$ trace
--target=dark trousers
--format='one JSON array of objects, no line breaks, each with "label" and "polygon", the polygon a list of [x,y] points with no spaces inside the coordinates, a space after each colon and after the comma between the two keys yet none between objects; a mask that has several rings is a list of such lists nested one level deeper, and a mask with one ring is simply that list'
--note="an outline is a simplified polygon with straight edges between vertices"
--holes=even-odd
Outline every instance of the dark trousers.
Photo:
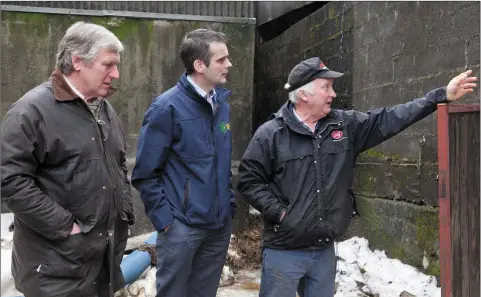
[{"label": "dark trousers", "polygon": [[159,232],[156,245],[157,265],[156,281],[157,291],[157,297],[216,297],[221,274],[225,262],[231,234],[232,230],[232,222],[230,221],[220,229],[212,230],[199,229],[187,226],[177,219],[167,232]]}]

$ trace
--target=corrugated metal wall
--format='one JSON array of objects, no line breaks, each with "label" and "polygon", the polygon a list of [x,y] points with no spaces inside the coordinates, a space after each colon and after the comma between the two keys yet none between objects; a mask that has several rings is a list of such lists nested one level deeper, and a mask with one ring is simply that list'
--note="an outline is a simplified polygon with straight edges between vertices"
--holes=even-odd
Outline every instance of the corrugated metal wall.
[{"label": "corrugated metal wall", "polygon": [[11,5],[55,8],[74,9],[99,10],[131,11],[140,12],[175,14],[209,16],[230,17],[251,18],[255,18],[254,1],[57,1],[2,1],[1,5]]}]

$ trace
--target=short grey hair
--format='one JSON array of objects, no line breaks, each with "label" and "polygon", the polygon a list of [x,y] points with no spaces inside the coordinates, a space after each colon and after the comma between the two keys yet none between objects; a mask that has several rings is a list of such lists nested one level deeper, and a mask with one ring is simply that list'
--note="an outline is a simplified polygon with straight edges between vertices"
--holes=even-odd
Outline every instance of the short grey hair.
[{"label": "short grey hair", "polygon": [[297,104],[299,98],[298,94],[301,89],[307,93],[311,94],[313,90],[314,86],[313,81],[312,81],[308,83],[290,92],[289,91],[288,97],[289,95],[289,99],[292,103]]},{"label": "short grey hair", "polygon": [[119,39],[109,30],[102,26],[81,21],[70,26],[59,44],[58,49],[56,66],[58,67],[63,74],[68,75],[74,71],[74,67],[72,63],[72,57],[77,56],[83,59],[87,63],[92,62],[98,55],[101,49],[106,49],[120,53],[124,48]]}]

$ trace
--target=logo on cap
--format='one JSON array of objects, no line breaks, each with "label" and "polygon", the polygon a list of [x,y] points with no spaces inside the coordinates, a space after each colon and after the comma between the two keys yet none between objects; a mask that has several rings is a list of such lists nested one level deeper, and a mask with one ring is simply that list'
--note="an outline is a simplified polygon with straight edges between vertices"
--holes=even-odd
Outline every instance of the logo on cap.
[{"label": "logo on cap", "polygon": [[337,131],[333,131],[331,134],[332,138],[336,140],[337,140],[341,139],[343,135],[342,131],[336,130]]},{"label": "logo on cap", "polygon": [[319,66],[321,69],[328,69],[324,63],[322,61]]}]

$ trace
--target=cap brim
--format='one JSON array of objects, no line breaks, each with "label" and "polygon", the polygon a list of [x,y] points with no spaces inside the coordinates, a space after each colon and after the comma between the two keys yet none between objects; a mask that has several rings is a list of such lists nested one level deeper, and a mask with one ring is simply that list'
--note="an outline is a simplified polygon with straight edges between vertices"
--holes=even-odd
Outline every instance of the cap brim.
[{"label": "cap brim", "polygon": [[345,74],[343,73],[342,73],[330,70],[322,70],[324,71],[320,71],[316,74],[312,75],[308,77],[302,77],[305,78],[301,81],[295,84],[291,85],[288,82],[284,87],[285,89],[289,91],[289,92],[301,87],[318,78],[333,78],[333,79],[341,77]]},{"label": "cap brim", "polygon": [[327,70],[329,71],[324,71],[320,73],[315,76],[317,78],[338,78],[343,76],[344,74],[345,73],[335,72],[337,71]]}]

